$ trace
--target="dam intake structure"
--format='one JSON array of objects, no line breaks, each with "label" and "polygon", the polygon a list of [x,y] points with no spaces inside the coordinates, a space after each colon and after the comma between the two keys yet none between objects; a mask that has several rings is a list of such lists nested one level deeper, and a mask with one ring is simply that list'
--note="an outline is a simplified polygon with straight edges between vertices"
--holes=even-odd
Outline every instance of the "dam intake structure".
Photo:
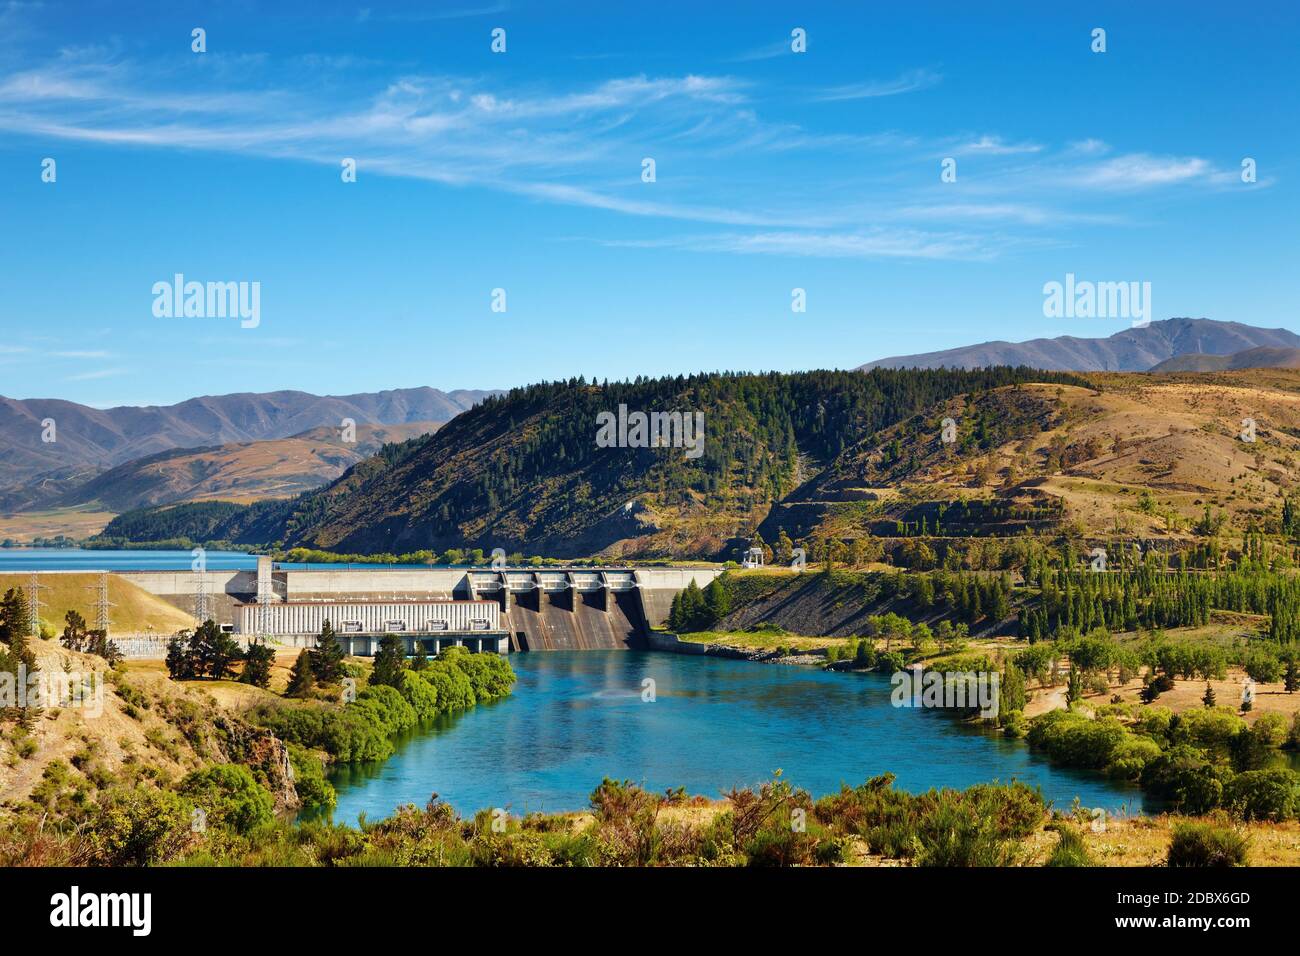
[{"label": "dam intake structure", "polygon": [[114,573],[181,609],[192,612],[201,593],[210,616],[246,643],[256,639],[291,647],[312,647],[325,619],[352,653],[373,654],[379,635],[394,634],[404,637],[411,652],[419,642],[431,653],[451,644],[500,653],[563,650],[638,649],[647,647],[650,629],[664,625],[674,596],[694,582],[701,589],[722,573],[722,568],[471,567],[298,569],[277,567],[268,557],[259,557],[256,570],[208,571],[122,571]]}]

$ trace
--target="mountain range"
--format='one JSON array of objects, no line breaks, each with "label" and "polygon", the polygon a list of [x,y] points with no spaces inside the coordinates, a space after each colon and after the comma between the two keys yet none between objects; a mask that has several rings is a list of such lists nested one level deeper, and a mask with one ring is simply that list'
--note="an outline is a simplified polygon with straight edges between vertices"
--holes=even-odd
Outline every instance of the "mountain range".
[{"label": "mountain range", "polygon": [[46,502],[49,507],[73,507],[93,504],[117,513],[171,502],[216,500],[240,503],[263,499],[292,497],[339,477],[347,468],[374,454],[385,444],[402,441],[435,431],[442,423],[418,422],[395,425],[357,425],[352,441],[343,441],[338,428],[325,426],[287,438],[167,451],[120,464]]},{"label": "mountain range", "polygon": [[[1257,519],[1268,514],[1299,470],[1289,436],[1300,435],[1289,397],[1299,390],[1300,335],[1205,319],[1172,319],[1100,339],[1061,338],[1016,344],[997,343],[878,362],[868,371],[675,376],[599,385],[578,379],[496,392],[442,392],[429,388],[344,396],[283,392],[206,397],[167,407],[96,410],[61,401],[0,402],[0,532],[50,533],[64,520],[82,536],[95,515],[123,514],[114,539],[141,541],[181,538],[349,552],[393,552],[483,546],[555,555],[718,556],[752,527],[800,535],[885,535],[895,523],[954,526],[936,489],[946,485],[971,528],[1000,521],[1007,533],[1075,518],[1087,529],[1103,514],[1113,528],[1131,520],[1125,496],[1171,482],[1168,502],[1147,502],[1175,534],[1196,508],[1248,503]],[[621,407],[705,414],[708,434],[699,460],[656,444],[607,449],[595,439],[596,416]],[[1243,416],[1257,420],[1265,441],[1240,449],[1233,438]],[[934,430],[951,419],[961,434],[952,448],[934,444]],[[357,422],[356,443],[342,442],[339,425],[348,417]],[[57,442],[40,442],[43,418],[57,420]],[[1020,363],[1014,367],[951,368],[983,362]],[[1042,365],[1070,365],[1085,371],[1044,370]]]},{"label": "mountain range", "polygon": [[1035,339],[1019,343],[997,341],[934,352],[885,358],[862,365],[861,370],[876,368],[977,368],[995,365],[1025,366],[1054,371],[1146,371],[1174,357],[1189,355],[1226,355],[1262,348],[1299,348],[1300,337],[1285,329],[1264,329],[1240,323],[1188,318],[1173,318],[1149,323],[1146,327],[1125,329],[1105,338],[1079,338],[1072,336]]},{"label": "mountain range", "polygon": [[1225,355],[1189,353],[1172,357],[1152,367],[1151,372],[1205,372],[1259,368],[1300,368],[1300,348],[1257,347]]},{"label": "mountain range", "polygon": [[358,426],[445,422],[492,393],[478,390],[441,391],[430,386],[337,396],[320,396],[297,390],[198,397],[170,406],[125,406],[101,409],[55,399],[0,400],[0,508],[11,511],[33,506],[44,506],[65,498],[78,487],[117,465],[172,451],[289,438],[323,426],[339,430],[347,418]]}]

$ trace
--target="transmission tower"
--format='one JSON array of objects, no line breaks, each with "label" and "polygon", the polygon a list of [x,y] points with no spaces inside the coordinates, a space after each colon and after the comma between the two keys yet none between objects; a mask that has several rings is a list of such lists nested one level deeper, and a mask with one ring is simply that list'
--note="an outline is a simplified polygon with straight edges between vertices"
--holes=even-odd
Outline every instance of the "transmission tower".
[{"label": "transmission tower", "polygon": [[265,638],[269,634],[270,626],[270,605],[274,598],[272,580],[259,578],[257,597],[258,608],[257,613],[257,634]]},{"label": "transmission tower", "polygon": [[37,572],[31,572],[26,588],[29,632],[32,637],[39,638],[40,634],[40,609],[46,606],[40,599],[40,591],[48,589],[48,586],[40,584]]},{"label": "transmission tower", "polygon": [[96,629],[101,630],[107,635],[110,626],[109,611],[114,606],[109,599],[109,578],[107,570],[99,573],[98,583],[87,587],[87,590],[97,591],[94,606],[96,613]]},{"label": "transmission tower", "polygon": [[207,591],[206,574],[201,571],[196,573],[196,583],[194,597],[194,610],[196,626],[200,626],[210,618],[209,607],[209,596]]}]

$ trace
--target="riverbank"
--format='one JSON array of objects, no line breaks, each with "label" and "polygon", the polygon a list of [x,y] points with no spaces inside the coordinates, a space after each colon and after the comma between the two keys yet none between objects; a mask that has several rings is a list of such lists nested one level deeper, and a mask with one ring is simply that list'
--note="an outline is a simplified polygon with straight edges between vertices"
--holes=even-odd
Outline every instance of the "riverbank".
[{"label": "riverbank", "polygon": [[[471,655],[462,648],[450,648],[434,659],[340,659],[317,679],[315,672],[326,665],[305,652],[279,652],[260,662],[264,675],[250,678],[249,663],[236,657],[222,679],[177,678],[175,660],[111,662],[92,654],[71,650],[52,640],[34,640],[23,650],[28,695],[0,710],[0,831],[17,840],[34,824],[52,840],[61,832],[73,834],[85,861],[111,866],[136,862],[128,848],[142,837],[140,831],[188,802],[207,819],[235,813],[241,833],[293,817],[300,809],[333,805],[336,795],[325,774],[330,763],[385,759],[393,753],[394,738],[437,719],[508,695],[515,679],[508,662],[495,655]],[[8,658],[0,658],[0,678],[11,678]]]}]

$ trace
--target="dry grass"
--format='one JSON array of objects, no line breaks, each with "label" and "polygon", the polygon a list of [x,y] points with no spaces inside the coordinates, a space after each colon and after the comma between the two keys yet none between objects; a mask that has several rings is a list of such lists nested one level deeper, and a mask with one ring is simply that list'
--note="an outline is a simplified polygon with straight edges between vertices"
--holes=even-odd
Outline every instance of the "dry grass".
[{"label": "dry grass", "polygon": [[848,643],[849,638],[827,637],[814,637],[766,632],[698,632],[678,635],[680,639],[685,642],[721,645],[748,650],[776,650],[779,646],[801,651],[823,650],[832,646],[842,646]]},{"label": "dry grass", "polygon": [[[192,625],[192,616],[117,575],[109,575],[109,599],[115,605],[110,612],[111,632],[145,632],[151,629],[158,634],[167,635]],[[41,618],[60,634],[68,610],[77,610],[93,628],[95,621],[94,603],[96,599],[99,575],[92,573],[61,573],[41,573],[39,583],[48,589],[41,591],[41,599],[46,605],[41,611]],[[26,588],[29,576],[25,574],[0,574],[0,592],[11,587]]]},{"label": "dry grass", "polygon": [[0,540],[10,538],[23,543],[28,543],[37,537],[51,538],[60,535],[71,538],[79,539],[97,535],[117,514],[90,504],[69,508],[62,508],[19,513],[0,514]]}]

